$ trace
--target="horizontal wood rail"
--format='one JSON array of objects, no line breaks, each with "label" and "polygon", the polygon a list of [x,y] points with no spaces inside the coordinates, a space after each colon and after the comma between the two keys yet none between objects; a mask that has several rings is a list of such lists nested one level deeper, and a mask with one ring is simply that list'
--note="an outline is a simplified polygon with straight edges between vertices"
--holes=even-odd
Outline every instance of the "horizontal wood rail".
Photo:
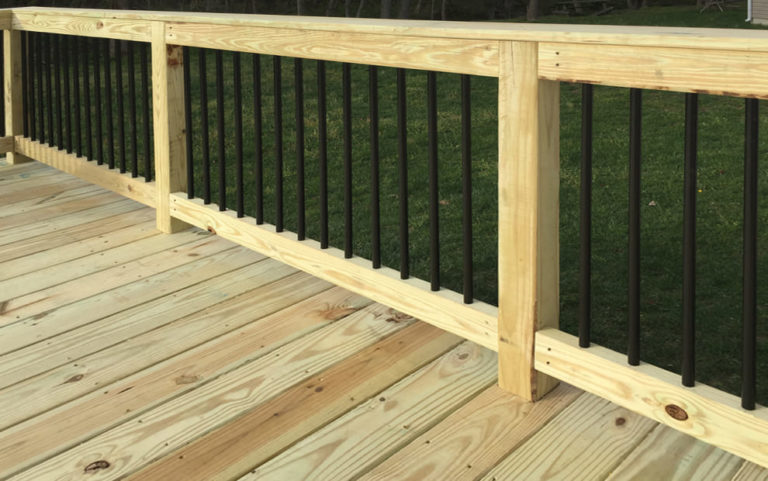
[{"label": "horizontal wood rail", "polygon": [[[4,31],[5,118],[6,136],[0,139],[0,149],[12,163],[33,159],[53,166],[157,209],[157,228],[172,233],[193,224],[499,352],[499,385],[530,401],[542,397],[561,379],[764,466],[768,466],[768,415],[764,406],[750,412],[741,408],[734,397],[706,386],[682,387],[672,373],[646,365],[628,366],[619,354],[597,346],[580,349],[577,338],[558,331],[559,295],[559,82],[580,82],[632,88],[635,126],[632,139],[640,139],[640,88],[768,99],[768,31],[610,26],[451,22],[44,8],[31,7],[0,10],[0,26]],[[375,269],[366,261],[287,232],[187,196],[184,57],[184,46],[274,55],[275,72],[280,72],[279,56],[420,70],[467,74],[499,78],[499,308],[478,302],[464,305],[461,295],[417,279],[400,280],[399,272],[386,268]],[[115,171],[51,143],[44,144],[23,133],[21,35],[23,31],[151,43],[155,183]],[[217,72],[221,78],[221,52],[217,52]]]},{"label": "horizontal wood rail", "polygon": [[566,380],[573,385],[607,399],[617,404],[754,462],[765,466],[768,459],[768,408],[760,407],[752,411],[743,410],[737,397],[703,384],[690,388],[680,386],[678,375],[651,365],[627,366],[623,355],[595,344],[587,349],[580,348],[576,337],[555,329],[546,329],[536,332],[536,369],[555,377]]}]

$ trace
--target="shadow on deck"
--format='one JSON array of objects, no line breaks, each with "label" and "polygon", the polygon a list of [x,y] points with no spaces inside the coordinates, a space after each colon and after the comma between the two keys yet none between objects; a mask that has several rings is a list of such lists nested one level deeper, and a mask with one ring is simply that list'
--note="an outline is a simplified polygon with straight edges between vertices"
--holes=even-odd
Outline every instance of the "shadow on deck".
[{"label": "shadow on deck", "polygon": [[198,229],[168,236],[156,232],[153,210],[37,163],[0,169],[0,479],[34,480],[65,479],[195,480],[232,479],[267,480],[342,479],[389,480],[510,479],[768,480],[768,472],[727,453],[564,384],[538,404],[528,404],[496,388],[497,354]]}]

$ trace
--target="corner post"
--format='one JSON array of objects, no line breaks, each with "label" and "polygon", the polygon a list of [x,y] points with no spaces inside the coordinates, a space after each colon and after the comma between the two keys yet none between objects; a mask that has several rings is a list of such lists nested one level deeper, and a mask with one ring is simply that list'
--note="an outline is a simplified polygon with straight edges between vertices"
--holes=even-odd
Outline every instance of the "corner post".
[{"label": "corner post", "polygon": [[165,22],[152,22],[152,71],[155,171],[157,198],[156,207],[157,229],[165,233],[173,233],[188,228],[188,224],[170,216],[170,194],[186,190],[186,154],[184,112],[183,47],[166,44]]},{"label": "corner post", "polygon": [[[4,90],[6,136],[12,138],[17,135],[23,135],[22,73],[21,66],[21,32],[17,30],[8,29],[3,30]],[[30,162],[29,158],[16,153],[12,150],[6,153],[6,159],[11,164]]]},{"label": "corner post", "polygon": [[534,349],[535,331],[544,328],[557,328],[559,323],[559,241],[558,237],[559,203],[559,82],[538,79],[538,43],[504,41],[500,45],[499,103],[499,316],[498,322],[499,342],[499,387],[530,401],[539,399],[556,386],[558,380],[534,371]]}]

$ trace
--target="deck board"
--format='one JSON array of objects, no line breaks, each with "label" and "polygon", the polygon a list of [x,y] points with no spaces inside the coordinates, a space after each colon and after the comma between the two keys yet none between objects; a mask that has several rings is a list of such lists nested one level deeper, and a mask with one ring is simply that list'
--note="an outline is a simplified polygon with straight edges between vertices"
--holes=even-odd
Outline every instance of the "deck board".
[{"label": "deck board", "polygon": [[154,211],[45,166],[33,163],[0,167],[0,225],[9,227],[0,231],[0,480],[263,480],[343,479],[380,480],[566,480],[689,479],[755,481],[768,479],[763,469],[564,384],[539,403],[528,404],[496,387],[496,353],[196,228],[169,236],[155,230]]}]

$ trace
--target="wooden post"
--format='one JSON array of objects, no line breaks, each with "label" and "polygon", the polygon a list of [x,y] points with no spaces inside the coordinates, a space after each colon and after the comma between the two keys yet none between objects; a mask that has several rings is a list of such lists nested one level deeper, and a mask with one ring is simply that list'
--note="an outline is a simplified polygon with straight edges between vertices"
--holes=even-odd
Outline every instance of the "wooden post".
[{"label": "wooden post", "polygon": [[534,336],[537,329],[558,327],[559,303],[559,243],[558,239],[559,199],[559,83],[538,79],[538,45],[534,42],[500,42],[499,115],[499,386],[527,400],[537,400],[557,385],[557,380],[534,371]]},{"label": "wooden post", "polygon": [[[4,78],[4,99],[6,116],[5,120],[6,130],[6,136],[10,137],[23,134],[22,85],[21,54],[21,32],[13,30],[3,30]],[[17,164],[32,161],[28,158],[12,151],[6,153],[6,160],[11,164]]]},{"label": "wooden post", "polygon": [[165,35],[165,24],[161,22],[152,22],[152,64],[155,173],[157,196],[156,209],[157,229],[165,233],[172,233],[188,228],[188,224],[170,217],[170,193],[186,191],[186,159],[184,101],[183,60],[182,46],[167,45]]}]

